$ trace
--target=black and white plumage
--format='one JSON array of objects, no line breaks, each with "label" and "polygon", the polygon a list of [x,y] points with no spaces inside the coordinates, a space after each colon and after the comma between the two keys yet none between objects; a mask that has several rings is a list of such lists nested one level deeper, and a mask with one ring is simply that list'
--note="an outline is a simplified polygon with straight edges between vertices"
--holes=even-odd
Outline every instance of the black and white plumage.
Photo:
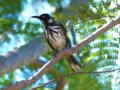
[{"label": "black and white plumage", "polygon": [[58,52],[60,50],[65,47],[66,43],[66,38],[63,32],[61,32],[61,30],[58,25],[54,26],[48,26],[45,31],[45,37],[47,41],[50,45],[54,51]]},{"label": "black and white plumage", "polygon": [[[53,17],[52,17],[48,14],[43,14],[39,16],[32,16],[32,18],[37,18],[42,21],[42,24],[43,22],[45,29],[45,33],[44,31],[46,41],[47,41],[50,46],[55,52],[56,53],[60,51],[62,49],[66,47],[71,47],[71,43],[69,38],[68,35],[67,31],[62,24],[56,22]],[[82,67],[74,57],[73,55],[69,55],[71,56],[67,56],[67,60],[69,64],[73,71],[77,72],[79,69],[80,71]]]}]

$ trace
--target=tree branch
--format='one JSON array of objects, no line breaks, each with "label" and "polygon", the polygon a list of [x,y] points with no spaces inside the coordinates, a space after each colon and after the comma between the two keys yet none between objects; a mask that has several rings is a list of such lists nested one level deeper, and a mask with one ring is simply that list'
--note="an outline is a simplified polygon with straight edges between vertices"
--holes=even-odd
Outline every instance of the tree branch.
[{"label": "tree branch", "polygon": [[37,68],[41,68],[46,62],[45,62],[41,60],[37,60],[35,61],[31,63],[30,62],[30,66]]},{"label": "tree branch", "polygon": [[23,81],[16,83],[12,85],[10,85],[3,89],[4,90],[19,90],[28,86],[34,83],[48,71],[53,67],[51,66],[54,66],[59,60],[65,56],[68,56],[74,53],[79,51],[81,49],[86,45],[94,40],[99,36],[107,31],[113,27],[119,24],[120,24],[120,17],[117,18],[111,22],[105,25],[99,29],[94,32],[94,33],[90,35],[82,41],[74,46],[75,47],[67,48],[66,48],[62,50],[57,54],[56,55],[53,59],[47,62],[38,72],[27,80],[23,80]]},{"label": "tree branch", "polygon": [[[56,87],[55,90],[64,90],[64,86],[66,85],[67,81],[66,77],[59,79]],[[61,76],[65,75],[61,70],[60,73],[61,71]]]},{"label": "tree branch", "polygon": [[3,55],[0,55],[0,76],[1,76],[14,70],[18,68],[20,68],[31,63],[32,62],[33,62],[38,59],[38,57],[49,51],[49,50],[48,46],[43,44],[42,41],[43,43],[43,35],[37,37],[27,44],[19,48],[9,52]]},{"label": "tree branch", "polygon": [[64,75],[66,74],[64,74],[58,77],[57,78],[50,81],[46,83],[36,87],[32,89],[29,90],[36,90],[47,85],[51,83],[65,78],[73,75],[84,74],[94,74],[107,73],[113,72],[119,70],[120,70],[120,68],[116,68],[118,69],[109,70],[101,71],[92,72],[94,71],[82,72],[76,72],[69,74]]},{"label": "tree branch", "polygon": [[[64,90],[64,86],[65,86],[67,82],[66,78],[61,78],[63,79],[58,80],[58,82],[55,90]],[[46,63],[40,60],[37,60],[35,61],[29,65],[37,68],[40,68]],[[49,71],[51,74],[56,76],[59,75],[60,76],[64,74],[62,70],[58,71],[53,68],[52,67]]]}]

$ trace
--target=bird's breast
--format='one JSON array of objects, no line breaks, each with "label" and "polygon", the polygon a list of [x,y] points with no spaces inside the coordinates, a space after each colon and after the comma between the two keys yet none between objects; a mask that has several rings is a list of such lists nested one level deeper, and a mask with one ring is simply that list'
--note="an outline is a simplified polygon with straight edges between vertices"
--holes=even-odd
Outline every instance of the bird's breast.
[{"label": "bird's breast", "polygon": [[53,26],[55,27],[49,27],[49,29],[45,30],[45,36],[47,39],[48,41],[49,39],[49,42],[53,48],[58,49],[56,50],[60,50],[65,47],[66,43],[66,37],[59,27],[57,26]]}]

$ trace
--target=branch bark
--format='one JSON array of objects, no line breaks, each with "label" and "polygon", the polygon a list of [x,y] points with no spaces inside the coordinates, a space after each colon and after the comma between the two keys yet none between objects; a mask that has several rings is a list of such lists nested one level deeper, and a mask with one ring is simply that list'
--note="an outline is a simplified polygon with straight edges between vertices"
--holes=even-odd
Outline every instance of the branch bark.
[{"label": "branch bark", "polygon": [[18,68],[20,68],[31,63],[32,62],[38,59],[38,57],[49,51],[49,49],[47,45],[45,45],[42,43],[43,39],[43,35],[37,37],[27,44],[23,46],[18,49],[16,49],[7,53],[8,54],[0,55],[0,76],[1,76],[14,70]]},{"label": "branch bark", "polygon": [[47,62],[38,72],[27,80],[24,80],[20,82],[18,82],[12,85],[10,85],[3,89],[4,90],[19,90],[28,86],[34,83],[48,71],[53,67],[51,66],[54,66],[59,60],[65,56],[67,56],[79,51],[79,50],[89,43],[96,39],[96,38],[110,29],[115,26],[119,24],[120,24],[120,17],[117,18],[111,22],[105,25],[99,29],[94,32],[94,33],[90,35],[82,41],[74,46],[75,47],[67,48],[66,48],[62,50],[57,54],[56,55],[53,59]]}]

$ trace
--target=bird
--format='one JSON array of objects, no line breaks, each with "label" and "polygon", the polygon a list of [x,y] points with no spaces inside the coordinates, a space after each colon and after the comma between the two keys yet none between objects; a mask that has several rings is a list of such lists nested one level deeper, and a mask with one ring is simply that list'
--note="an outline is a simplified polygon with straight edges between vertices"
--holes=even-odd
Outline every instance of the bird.
[{"label": "bird", "polygon": [[[57,53],[64,48],[70,48],[71,46],[71,42],[69,36],[65,27],[60,23],[56,22],[54,18],[48,14],[46,13],[44,13],[38,16],[33,16],[30,18],[36,18],[40,20],[44,26],[44,30],[45,28],[44,33],[45,39],[46,41],[55,53]],[[74,72],[77,72],[82,69],[82,65],[77,61],[73,55],[68,55],[70,56],[66,56],[67,58],[68,63],[71,68]]]}]

